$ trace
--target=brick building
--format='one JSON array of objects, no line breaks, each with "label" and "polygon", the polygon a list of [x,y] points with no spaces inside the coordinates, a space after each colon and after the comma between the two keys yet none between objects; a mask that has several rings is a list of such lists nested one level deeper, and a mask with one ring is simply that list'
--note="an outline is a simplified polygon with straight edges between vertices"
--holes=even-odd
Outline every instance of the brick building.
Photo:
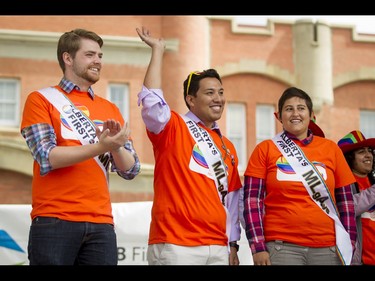
[{"label": "brick building", "polygon": [[[103,37],[103,67],[100,81],[93,86],[95,93],[112,100],[111,91],[117,87],[124,91],[126,118],[130,122],[133,139],[142,163],[142,170],[138,177],[131,181],[123,181],[116,175],[110,176],[110,188],[113,202],[147,201],[152,199],[153,161],[152,147],[147,137],[137,102],[137,94],[141,87],[150,56],[150,48],[139,39],[134,28],[144,26],[150,28],[153,35],[163,37],[167,42],[163,72],[163,90],[172,109],[184,114],[187,109],[183,101],[182,84],[190,71],[215,68],[221,73],[227,100],[227,108],[220,122],[221,128],[235,142],[243,168],[257,142],[282,130],[281,126],[273,116],[273,111],[277,111],[277,100],[286,87],[297,86],[309,93],[313,99],[317,122],[325,132],[326,137],[336,141],[350,131],[365,126],[368,132],[373,133],[367,121],[375,120],[375,36],[356,33],[354,27],[349,25],[330,25],[322,21],[315,22],[308,18],[295,21],[273,20],[264,27],[238,25],[231,17],[181,16],[0,16],[0,203],[22,204],[31,202],[32,158],[19,131],[19,124],[25,99],[31,91],[58,83],[62,75],[56,56],[57,40],[63,32],[79,27],[93,30]],[[9,101],[2,94],[6,85],[10,85],[15,90],[10,102],[13,116],[10,121],[6,119],[6,105]]]}]

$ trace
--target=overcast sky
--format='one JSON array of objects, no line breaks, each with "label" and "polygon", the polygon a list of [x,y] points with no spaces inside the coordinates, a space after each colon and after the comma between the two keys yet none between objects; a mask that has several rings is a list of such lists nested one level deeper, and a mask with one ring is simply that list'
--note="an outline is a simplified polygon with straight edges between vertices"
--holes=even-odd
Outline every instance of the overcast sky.
[{"label": "overcast sky", "polygon": [[366,16],[362,15],[358,16],[320,16],[322,15],[316,16],[312,15],[302,16],[292,15],[294,16],[237,16],[237,22],[242,23],[247,23],[257,25],[266,25],[267,21],[267,18],[275,19],[278,18],[283,18],[287,19],[294,20],[301,18],[324,19],[327,23],[331,24],[338,23],[340,24],[355,25],[357,33],[375,34],[375,15],[371,16]]}]

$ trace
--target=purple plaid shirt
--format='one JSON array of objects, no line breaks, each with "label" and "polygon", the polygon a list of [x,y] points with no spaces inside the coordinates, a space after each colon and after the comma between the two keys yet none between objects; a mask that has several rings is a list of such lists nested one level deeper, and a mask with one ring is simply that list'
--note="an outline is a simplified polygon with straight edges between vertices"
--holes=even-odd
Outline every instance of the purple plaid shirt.
[{"label": "purple plaid shirt", "polygon": [[[248,240],[252,254],[267,250],[265,241],[264,232],[263,219],[265,212],[264,202],[266,186],[265,185],[265,179],[247,176],[244,176],[244,193],[243,204],[244,202],[243,211],[246,236]],[[353,197],[351,190],[351,185],[348,185],[335,189],[335,193],[336,205],[339,213],[340,221],[349,234],[353,247],[355,244],[357,233],[355,220],[349,219],[355,217],[354,214],[355,214]],[[302,141],[306,144],[310,143],[312,139],[312,134],[310,133],[308,137]],[[293,135],[288,134],[289,138],[293,138]]]}]

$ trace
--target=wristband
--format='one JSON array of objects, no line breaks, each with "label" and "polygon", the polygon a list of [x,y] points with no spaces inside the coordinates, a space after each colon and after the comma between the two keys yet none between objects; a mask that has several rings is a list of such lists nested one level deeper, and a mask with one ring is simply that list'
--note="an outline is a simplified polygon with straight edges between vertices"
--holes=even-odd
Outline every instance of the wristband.
[{"label": "wristband", "polygon": [[230,247],[235,247],[238,253],[239,249],[239,244],[238,246],[237,242],[229,242]]}]

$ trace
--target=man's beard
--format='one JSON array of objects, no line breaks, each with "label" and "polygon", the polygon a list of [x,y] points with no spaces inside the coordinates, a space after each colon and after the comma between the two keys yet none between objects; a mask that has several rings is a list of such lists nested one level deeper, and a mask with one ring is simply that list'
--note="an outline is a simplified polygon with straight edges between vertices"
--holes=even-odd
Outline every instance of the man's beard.
[{"label": "man's beard", "polygon": [[83,73],[81,77],[91,83],[94,84],[98,81],[100,77],[99,75],[97,76],[91,75],[86,72],[87,73]]}]

